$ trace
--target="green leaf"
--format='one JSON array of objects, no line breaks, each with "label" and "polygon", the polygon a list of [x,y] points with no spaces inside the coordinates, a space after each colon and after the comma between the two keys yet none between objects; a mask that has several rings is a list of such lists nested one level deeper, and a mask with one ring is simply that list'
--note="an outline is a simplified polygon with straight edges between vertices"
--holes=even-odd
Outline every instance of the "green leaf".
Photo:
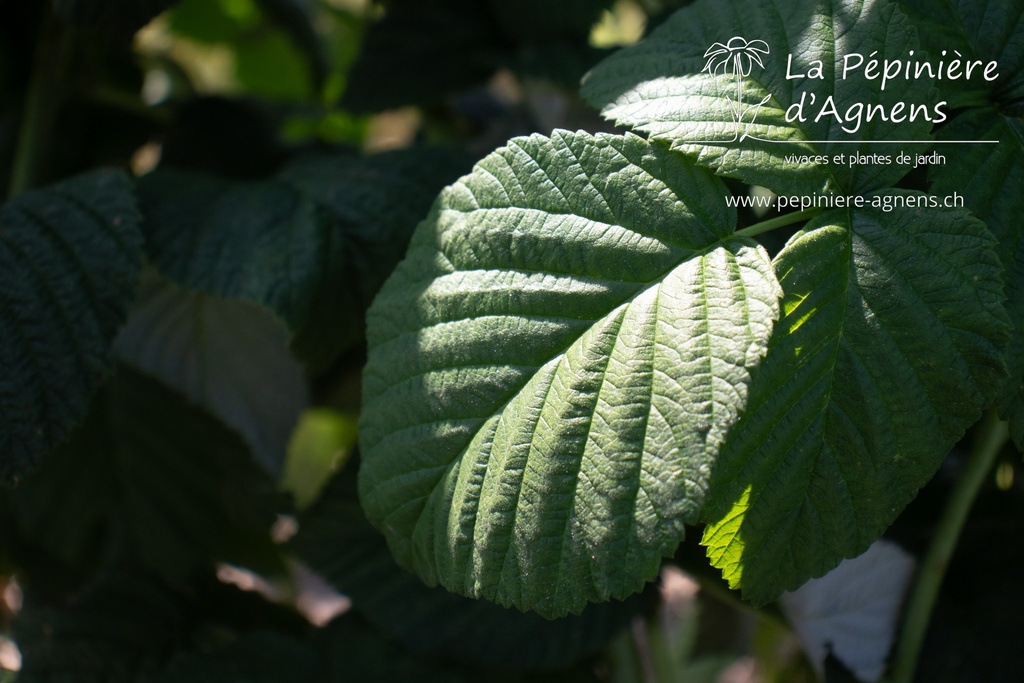
[{"label": "green leaf", "polygon": [[149,251],[158,270],[178,284],[221,297],[265,305],[285,322],[292,334],[291,347],[298,357],[318,368],[328,365],[338,354],[362,340],[362,314],[392,268],[399,262],[415,223],[425,214],[435,193],[464,168],[461,157],[438,150],[416,149],[362,158],[314,155],[297,158],[268,180],[247,182],[226,180],[204,174],[167,170],[154,172],[138,181]]},{"label": "green leaf", "polygon": [[63,439],[86,412],[91,397],[112,366],[111,343],[135,291],[142,263],[142,240],[138,228],[138,212],[129,180],[121,171],[97,171],[40,190],[23,193],[0,208],[0,368],[0,482],[15,482]]},{"label": "green leaf", "polygon": [[1011,434],[1018,449],[1024,452],[1024,224],[1020,221],[1024,211],[1024,196],[1020,189],[1024,184],[1024,122],[1020,119],[1005,117],[992,109],[980,108],[966,111],[941,130],[939,139],[1000,140],[997,145],[965,145],[955,154],[948,154],[944,164],[931,166],[929,175],[934,194],[950,196],[955,192],[963,197],[966,207],[987,223],[999,242],[998,252],[1006,274],[1006,307],[1014,326],[1007,352],[1007,358],[1010,380],[1001,399],[1001,412],[1010,420]]},{"label": "green leaf", "polygon": [[322,490],[334,473],[345,467],[354,452],[358,439],[358,420],[357,415],[323,407],[317,407],[304,412],[289,442],[287,458],[280,482],[280,489],[291,494],[297,509],[304,510],[317,500]]},{"label": "green leaf", "polygon": [[266,310],[243,302],[225,300],[180,288],[148,268],[144,273],[138,301],[116,342],[119,357],[140,370],[160,379],[223,421],[245,438],[257,462],[273,476],[281,473],[290,436],[309,400],[303,370],[287,351],[287,329]]},{"label": "green leaf", "polygon": [[356,497],[355,478],[348,469],[331,480],[318,502],[303,515],[291,547],[309,566],[327,578],[339,591],[352,599],[354,608],[383,633],[420,655],[464,664],[517,670],[559,669],[596,652],[628,625],[631,618],[639,612],[643,602],[637,598],[588,606],[582,614],[549,621],[536,614],[503,608],[488,601],[466,599],[438,587],[426,587],[417,577],[397,567],[383,538],[365,519]]},{"label": "green leaf", "polygon": [[369,357],[363,384],[361,496],[369,520],[386,534],[399,563],[454,591],[554,617],[581,610],[585,603],[623,597],[639,590],[699,516],[712,463],[725,434],[744,404],[749,371],[764,353],[780,293],[763,250],[749,239],[733,236],[735,212],[726,206],[722,184],[675,153],[639,138],[563,132],[515,140],[481,161],[472,173],[444,191],[416,233],[408,255],[377,298],[368,318]]},{"label": "green leaf", "polygon": [[[764,603],[866,550],[935,472],[950,449],[993,400],[1004,379],[1002,346],[1008,338],[1007,316],[1002,306],[1002,274],[991,233],[963,210],[869,207],[821,214],[775,258],[775,268],[785,295],[766,359],[754,370],[746,412],[729,434],[711,481],[704,541],[713,564],[755,604]],[[908,201],[925,195],[901,193]]]},{"label": "green leaf", "polygon": [[159,582],[141,571],[117,568],[78,596],[58,601],[39,594],[30,587],[26,593],[24,606],[14,622],[14,634],[23,658],[23,666],[17,680],[23,683],[88,683],[141,681],[158,671],[171,651],[184,643],[188,626],[184,601]]},{"label": "green leaf", "polygon": [[168,27],[176,36],[216,46],[229,56],[228,68],[247,95],[278,100],[306,101],[319,92],[329,69],[328,56],[313,25],[315,17],[309,0],[185,0],[168,15]]},{"label": "green leaf", "polygon": [[331,66],[327,51],[316,28],[318,17],[314,11],[314,3],[310,0],[258,0],[259,5],[269,18],[284,30],[290,38],[293,45],[302,52],[309,65],[309,74],[316,92],[322,88]]},{"label": "green leaf", "polygon": [[315,94],[316,83],[308,62],[308,58],[283,31],[264,29],[258,33],[259,39],[240,40],[233,52],[236,80],[249,95],[271,100],[302,101],[310,100]]},{"label": "green leaf", "polygon": [[55,13],[73,24],[95,27],[123,37],[129,36],[163,11],[175,4],[177,0],[52,0]]},{"label": "green leaf", "polygon": [[[939,131],[938,138],[944,140],[1000,140],[998,145],[965,145],[941,164],[931,166],[929,175],[934,193],[948,196],[955,192],[965,199],[965,206],[986,222],[999,241],[999,255],[1007,273],[1005,305],[1015,326],[1007,353],[1010,380],[1001,400],[1001,413],[1010,420],[1011,435],[1019,450],[1024,451],[1024,228],[1020,221],[1024,206],[1020,188],[1024,180],[1024,124],[992,105],[967,109]],[[905,5],[921,26],[925,46],[933,53],[960,56],[965,60],[997,61],[999,77],[993,82],[982,79],[939,83],[952,99],[968,104],[998,103],[1008,109],[1016,108],[1024,94],[1024,32],[1019,30],[1024,17],[1024,5],[1007,0],[953,1],[936,6],[916,0],[905,0]]]},{"label": "green leaf", "polygon": [[993,82],[980,78],[945,80],[937,84],[956,102],[961,96],[968,103],[976,100],[975,96],[980,94],[990,101],[1008,102],[1024,95],[1024,32],[1021,25],[1024,20],[1024,8],[1018,0],[947,0],[941,4],[923,0],[901,0],[901,5],[918,25],[923,44],[931,55],[949,60],[959,58],[964,62],[980,59],[986,64],[993,60],[998,62],[998,78]]},{"label": "green leaf", "polygon": [[[619,51],[596,67],[585,79],[581,94],[609,119],[666,142],[723,175],[770,188],[783,195],[839,191],[861,193],[891,185],[910,168],[894,162],[900,147],[877,140],[926,140],[931,125],[924,115],[894,124],[890,119],[894,107],[903,107],[896,116],[908,116],[912,105],[924,105],[931,120],[945,120],[937,111],[930,80],[891,80],[882,91],[880,80],[866,80],[864,68],[843,75],[844,59],[855,53],[868,58],[905,60],[918,46],[916,32],[897,6],[885,0],[774,0],[758,2],[702,0],[676,13],[642,42]],[[748,61],[749,75],[739,75],[730,55],[706,56],[717,45],[726,48],[734,41],[765,41],[768,54],[746,50],[764,64]],[[854,153],[890,155],[885,163],[850,163]],[[828,163],[786,160],[790,156],[828,156]],[[803,101],[803,117],[787,121],[787,110]],[[869,122],[865,107],[882,106],[886,120],[876,114]],[[837,154],[846,154],[844,162],[834,163]],[[717,67],[718,73],[704,72],[705,66]],[[786,79],[787,74],[803,74],[803,78]],[[820,78],[815,77],[816,62],[820,62]]]},{"label": "green leaf", "polygon": [[156,381],[122,368],[98,397],[85,424],[14,491],[13,506],[20,535],[73,571],[125,555],[167,581],[180,582],[196,568],[215,559],[249,561],[275,555],[268,531],[275,517],[273,486],[255,469],[241,440],[210,417],[191,407]]},{"label": "green leaf", "polygon": [[254,2],[246,2],[238,3],[234,12],[229,14],[222,0],[182,0],[167,16],[167,27],[174,34],[196,41],[209,44],[235,41],[244,28],[250,28],[258,22],[259,12]]}]

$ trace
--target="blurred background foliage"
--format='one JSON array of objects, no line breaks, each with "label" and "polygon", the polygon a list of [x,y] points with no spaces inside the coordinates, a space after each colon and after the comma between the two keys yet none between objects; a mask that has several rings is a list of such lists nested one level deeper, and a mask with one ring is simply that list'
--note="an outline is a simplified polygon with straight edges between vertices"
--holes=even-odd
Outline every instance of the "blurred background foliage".
[{"label": "blurred background foliage", "polygon": [[[75,434],[17,486],[0,494],[0,681],[437,681],[784,682],[853,680],[832,658],[816,671],[779,610],[747,610],[710,574],[697,543],[686,543],[648,592],[624,603],[593,606],[581,616],[553,622],[427,588],[394,564],[381,537],[365,522],[354,493],[362,313],[437,192],[510,137],[558,128],[613,130],[576,95],[579,78],[614,47],[635,42],[685,0],[57,0],[0,4],[0,184],[10,196],[101,166],[128,168],[137,178],[150,267],[129,324],[115,346],[120,363]],[[293,289],[312,303],[299,309],[247,280],[209,282],[203,267],[173,261],[175,239],[228,235],[218,248],[234,257],[256,238],[229,218],[240,214],[307,235],[310,254],[336,254],[338,263]],[[930,645],[946,657],[928,671],[929,681],[960,680],[948,672],[983,672],[990,681],[1021,664],[1012,646],[994,660],[971,634],[980,613],[962,593],[950,592],[943,605],[950,618]],[[973,523],[1010,525],[1003,538],[1021,536],[1019,459],[1007,462],[990,488],[998,494]],[[893,532],[910,548],[929,534],[929,502],[940,498],[952,477],[938,477]],[[327,350],[306,344],[309,330],[332,330]],[[1019,581],[1014,587],[998,610],[1020,609]],[[1020,549],[970,549],[1014,555]],[[296,357],[276,353],[289,342]]]}]

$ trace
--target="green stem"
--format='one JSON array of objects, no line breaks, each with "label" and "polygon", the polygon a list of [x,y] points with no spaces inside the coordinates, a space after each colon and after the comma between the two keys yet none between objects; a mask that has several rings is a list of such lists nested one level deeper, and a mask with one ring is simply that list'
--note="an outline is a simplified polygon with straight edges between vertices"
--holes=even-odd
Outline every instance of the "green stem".
[{"label": "green stem", "polygon": [[891,683],[912,683],[919,656],[928,628],[932,612],[947,568],[959,537],[974,501],[1008,438],[1008,424],[1000,420],[994,411],[985,416],[965,469],[960,475],[937,527],[931,544],[921,564],[904,616],[902,629],[890,679]]},{"label": "green stem", "polygon": [[641,676],[641,665],[640,658],[633,635],[632,629],[623,633],[613,641],[609,650],[613,662],[612,683],[646,683]]},{"label": "green stem", "polygon": [[32,186],[37,181],[39,165],[47,150],[53,126],[62,98],[64,76],[71,53],[67,30],[47,10],[39,26],[39,35],[29,85],[21,118],[19,135],[12,165],[7,197],[11,197]]},{"label": "green stem", "polygon": [[772,230],[799,222],[807,220],[819,213],[820,208],[809,208],[803,210],[782,215],[766,220],[736,231],[736,236],[752,237]]}]

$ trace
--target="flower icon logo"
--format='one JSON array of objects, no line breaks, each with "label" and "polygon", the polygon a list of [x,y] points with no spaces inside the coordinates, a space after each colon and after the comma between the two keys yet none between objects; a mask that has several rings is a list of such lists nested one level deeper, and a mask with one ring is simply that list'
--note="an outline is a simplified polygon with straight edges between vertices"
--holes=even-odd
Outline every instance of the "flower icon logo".
[{"label": "flower icon logo", "polygon": [[[736,84],[735,107],[736,132],[733,141],[746,137],[746,131],[753,124],[760,107],[770,99],[770,95],[765,97],[762,101],[745,109],[743,105],[743,87],[744,77],[749,76],[754,63],[763,69],[762,55],[769,55],[770,49],[764,40],[747,40],[740,36],[734,36],[725,44],[716,41],[703,55],[707,61],[702,71],[714,75],[734,75]],[[742,137],[739,130],[743,125],[743,118],[753,108],[754,114],[746,125]]]}]

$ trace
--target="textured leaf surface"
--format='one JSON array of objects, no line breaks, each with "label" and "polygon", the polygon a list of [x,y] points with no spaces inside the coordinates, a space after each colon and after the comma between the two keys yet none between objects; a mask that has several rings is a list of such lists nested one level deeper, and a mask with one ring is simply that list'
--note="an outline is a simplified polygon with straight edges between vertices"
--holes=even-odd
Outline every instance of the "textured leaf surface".
[{"label": "textured leaf surface", "polygon": [[936,470],[950,449],[998,393],[1004,377],[1002,346],[1008,338],[1008,320],[1003,308],[1001,272],[993,238],[980,221],[963,212],[898,208],[891,210],[867,209],[821,214],[776,257],[775,266],[785,297],[766,360],[754,371],[746,413],[730,433],[711,482],[704,542],[714,565],[754,603],[764,603],[866,550]]},{"label": "textured leaf surface", "polygon": [[501,607],[491,602],[460,597],[440,587],[427,587],[415,576],[397,566],[382,536],[366,521],[356,497],[355,477],[348,470],[334,477],[319,500],[300,520],[300,531],[291,546],[303,560],[353,601],[353,608],[384,633],[419,655],[472,665],[518,670],[557,669],[595,653],[624,628],[643,605],[639,595],[625,602],[617,601],[588,606],[582,614],[549,621],[536,614]]},{"label": "textured leaf surface", "polygon": [[969,145],[948,156],[947,163],[931,166],[929,175],[934,193],[947,195],[956,192],[964,198],[966,207],[986,222],[999,241],[999,254],[1006,272],[1006,307],[1015,326],[1007,352],[1010,380],[1000,402],[1003,415],[1010,420],[1011,434],[1018,449],[1024,452],[1024,227],[1020,220],[1024,207],[1024,124],[1006,111],[1016,109],[1019,116],[1020,99],[1024,94],[1024,5],[1014,0],[981,0],[974,2],[953,0],[936,5],[915,0],[906,0],[905,4],[921,27],[924,45],[934,54],[953,49],[967,60],[997,61],[999,78],[992,82],[978,79],[941,83],[952,99],[962,99],[968,104],[993,103],[989,106],[967,109],[939,131],[938,138],[948,140],[999,140],[999,145]]},{"label": "textured leaf surface", "polygon": [[[885,0],[846,2],[838,0],[772,0],[768,2],[702,0],[676,13],[641,43],[622,50],[597,66],[585,79],[582,94],[611,120],[665,141],[722,174],[790,195],[840,189],[861,192],[887,186],[905,174],[909,167],[894,163],[896,145],[871,143],[875,140],[926,140],[931,125],[923,116],[894,123],[876,114],[871,122],[864,111],[858,126],[855,106],[882,105],[888,118],[894,105],[903,102],[901,115],[909,116],[909,104],[927,105],[933,119],[934,94],[928,79],[889,82],[883,92],[879,80],[866,80],[863,69],[841,73],[845,56],[857,53],[866,58],[876,50],[878,59],[903,59],[918,46],[915,30],[895,5]],[[709,60],[706,52],[717,43],[726,46],[733,37],[765,41],[770,53],[757,55],[764,65],[748,63],[750,73],[738,79],[732,62],[721,64],[717,74],[703,71]],[[893,163],[849,165],[849,157],[853,154],[891,154]],[[786,155],[829,155],[829,164],[786,161]],[[802,101],[805,120],[786,121],[786,110]],[[830,96],[836,113],[819,116]],[[830,157],[846,153],[846,163],[835,164]],[[789,55],[793,58],[789,73],[805,77],[786,79]],[[812,77],[816,62],[820,62],[822,78]],[[737,123],[737,101],[742,102],[742,122]],[[831,141],[863,141],[859,144],[836,144]]]},{"label": "textured leaf surface", "polygon": [[946,0],[938,4],[927,0],[901,0],[901,6],[905,8],[918,25],[923,45],[932,55],[942,55],[944,50],[949,57],[961,57],[964,61],[980,59],[986,62],[997,60],[999,78],[992,82],[980,78],[962,79],[937,83],[943,90],[955,97],[958,90],[966,91],[961,95],[979,94],[990,95],[992,101],[1010,101],[1024,95],[1024,6],[1017,0]]},{"label": "textured leaf surface", "polygon": [[138,212],[129,181],[122,172],[98,171],[43,189],[22,194],[0,208],[0,369],[0,481],[15,481],[63,439],[86,412],[91,397],[112,364],[111,343],[133,297],[142,262],[142,240],[138,228]]},{"label": "textured leaf surface", "polygon": [[243,302],[225,300],[180,288],[148,269],[143,276],[138,302],[115,342],[119,357],[140,370],[160,379],[219,418],[245,438],[258,462],[272,475],[280,474],[291,434],[308,402],[308,393],[302,368],[287,351],[287,329],[269,311]]},{"label": "textured leaf surface", "polygon": [[964,199],[966,207],[986,222],[999,241],[998,252],[1006,274],[1006,307],[1013,325],[1013,332],[1007,350],[1007,360],[1010,380],[1000,401],[1003,415],[1010,420],[1011,434],[1018,449],[1024,452],[1024,224],[1021,219],[1024,214],[1024,123],[1019,119],[1006,117],[993,109],[975,109],[960,115],[940,132],[940,138],[953,139],[999,140],[999,145],[967,145],[960,153],[948,155],[946,164],[931,167],[932,192],[942,195],[960,194]]},{"label": "textured leaf surface", "polygon": [[725,205],[723,185],[676,154],[637,138],[558,132],[552,137],[519,138],[481,161],[473,172],[445,191],[417,231],[407,257],[377,298],[368,318],[369,359],[363,380],[361,497],[369,519],[386,534],[399,562],[453,591],[555,616],[580,611],[586,603],[635,593],[683,537],[683,525],[698,520],[714,455],[745,400],[748,371],[763,355],[780,293],[763,250],[750,240],[733,236],[734,212]]},{"label": "textured leaf surface", "polygon": [[271,309],[290,327],[294,353],[315,366],[323,366],[362,337],[362,313],[391,269],[400,259],[416,222],[426,213],[437,190],[465,169],[461,158],[441,151],[413,150],[361,158],[310,156],[297,159],[269,180],[250,182],[230,181],[203,174],[167,170],[149,174],[138,183],[150,255],[159,270],[178,284],[222,297],[255,303]]}]

